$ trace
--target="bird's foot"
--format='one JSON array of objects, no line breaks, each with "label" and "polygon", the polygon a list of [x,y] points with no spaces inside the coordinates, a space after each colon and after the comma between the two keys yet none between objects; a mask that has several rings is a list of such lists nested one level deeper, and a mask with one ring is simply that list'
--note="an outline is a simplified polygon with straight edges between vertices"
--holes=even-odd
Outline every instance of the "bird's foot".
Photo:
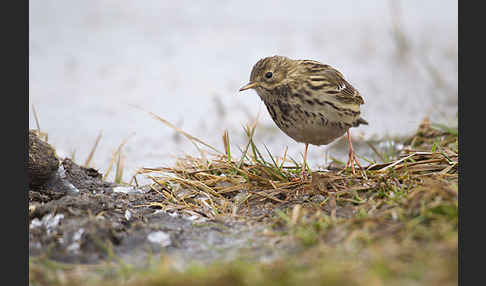
[{"label": "bird's foot", "polygon": [[300,178],[303,183],[306,179],[308,174],[307,173],[305,168],[303,168],[300,175],[301,175]]},{"label": "bird's foot", "polygon": [[363,171],[363,169],[360,163],[356,157],[353,150],[350,150],[347,163],[346,164],[344,168],[340,173],[345,172],[350,165],[353,174],[356,175],[355,164]]}]

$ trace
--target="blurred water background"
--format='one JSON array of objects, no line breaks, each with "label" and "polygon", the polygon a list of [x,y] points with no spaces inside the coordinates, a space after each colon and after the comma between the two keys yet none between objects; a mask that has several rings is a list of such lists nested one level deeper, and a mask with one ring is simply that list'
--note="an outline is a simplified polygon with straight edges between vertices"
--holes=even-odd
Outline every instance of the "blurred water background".
[{"label": "blurred water background", "polygon": [[[412,134],[425,116],[429,116],[431,121],[445,123],[457,121],[458,54],[457,1],[432,0],[302,1],[169,1],[151,0],[137,1],[119,0],[77,1],[31,0],[30,5],[29,40],[29,103],[34,105],[38,115],[41,130],[48,133],[49,142],[55,146],[61,156],[73,156],[78,164],[85,161],[98,135],[102,132],[102,136],[90,165],[105,173],[117,147],[128,138],[122,150],[124,161],[124,178],[127,182],[138,167],[171,166],[176,158],[187,154],[198,155],[197,149],[186,139],[133,105],[161,116],[189,133],[222,150],[222,133],[227,128],[235,155],[239,155],[238,147],[243,147],[246,139],[242,126],[259,118],[255,139],[257,144],[265,144],[275,155],[283,155],[286,145],[290,156],[300,161],[304,145],[296,143],[277,129],[254,90],[238,93],[238,89],[248,81],[252,65],[261,58],[277,54],[299,59],[314,59],[334,66],[360,91],[365,100],[361,112],[371,125],[352,129],[352,136],[358,140],[381,139]],[[323,165],[328,146],[309,148],[309,162],[312,168]],[[29,128],[36,128],[35,116],[29,112]],[[345,151],[331,155],[344,159]]]}]

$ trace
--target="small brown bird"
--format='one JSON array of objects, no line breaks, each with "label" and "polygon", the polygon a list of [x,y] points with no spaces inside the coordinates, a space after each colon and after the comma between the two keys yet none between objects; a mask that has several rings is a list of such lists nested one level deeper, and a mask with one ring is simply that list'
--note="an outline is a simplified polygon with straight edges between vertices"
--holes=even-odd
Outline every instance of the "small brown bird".
[{"label": "small brown bird", "polygon": [[273,120],[282,131],[298,142],[305,143],[304,161],[302,176],[305,177],[307,151],[309,144],[318,145],[325,145],[330,143],[346,133],[349,145],[349,158],[345,169],[350,165],[355,174],[354,163],[361,167],[355,156],[349,132],[349,128],[369,123],[360,116],[360,105],[365,103],[357,90],[345,80],[340,72],[328,65],[312,60],[295,60],[281,56],[274,56],[261,59],[253,67],[250,77],[250,82],[244,86],[240,90],[254,89],[265,104]]}]

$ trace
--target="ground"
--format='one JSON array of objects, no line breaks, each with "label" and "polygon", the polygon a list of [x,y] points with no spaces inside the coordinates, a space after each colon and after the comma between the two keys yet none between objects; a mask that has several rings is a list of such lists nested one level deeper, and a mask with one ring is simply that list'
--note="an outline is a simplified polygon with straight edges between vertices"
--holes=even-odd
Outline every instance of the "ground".
[{"label": "ground", "polygon": [[[414,135],[403,141],[403,147],[384,162],[371,162],[356,174],[331,167],[326,170],[314,170],[303,182],[299,177],[301,165],[270,154],[263,156],[252,140],[250,127],[248,144],[241,158],[234,158],[228,147],[222,155],[197,158],[191,157],[181,158],[174,168],[142,169],[137,176],[150,176],[152,185],[143,186],[109,183],[94,169],[81,167],[69,159],[63,159],[57,172],[58,184],[51,183],[29,190],[29,278],[32,285],[298,285],[306,283],[312,285],[457,285],[458,235],[458,138],[457,129],[432,125],[426,119]],[[59,184],[70,190],[58,191]]]}]

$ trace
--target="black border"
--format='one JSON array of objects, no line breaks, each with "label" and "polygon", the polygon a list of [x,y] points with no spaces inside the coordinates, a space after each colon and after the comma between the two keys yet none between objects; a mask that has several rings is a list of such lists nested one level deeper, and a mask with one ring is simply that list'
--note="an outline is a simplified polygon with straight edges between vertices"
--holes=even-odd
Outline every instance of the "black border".
[{"label": "black border", "polygon": [[[478,4],[476,8],[471,4],[480,2],[464,1],[459,1],[458,6],[458,68],[458,88],[459,154],[459,228],[458,249],[459,285],[484,285],[484,243],[486,238],[483,232],[484,228],[485,190],[481,179],[484,175],[484,161],[481,157],[484,153],[485,141],[482,137],[484,130],[484,121],[483,117],[486,113],[482,99],[484,91],[484,53],[486,46],[482,41],[484,37],[483,10]],[[470,41],[466,40],[470,36]],[[465,3],[470,4],[466,7]]]},{"label": "black border", "polygon": [[[465,228],[465,223],[464,219],[465,209],[465,201],[466,197],[463,192],[469,192],[470,194],[476,190],[470,183],[469,189],[465,187],[465,171],[464,167],[465,159],[465,154],[464,137],[466,132],[466,117],[465,102],[464,98],[469,94],[475,94],[471,91],[466,91],[467,87],[465,87],[465,77],[462,76],[465,69],[466,54],[462,49],[464,42],[464,36],[467,29],[465,24],[464,5],[465,1],[458,1],[458,126],[459,134],[458,138],[459,150],[459,161],[458,170],[459,174],[458,179],[458,218],[459,222],[458,227],[458,285],[472,285],[477,284],[475,277],[472,276],[473,272],[481,273],[474,269],[474,263],[469,263],[466,268],[464,255],[465,242],[464,244]],[[475,127],[469,126],[472,130]],[[475,246],[468,246],[470,249]],[[471,245],[469,241],[467,245]]]},{"label": "black border", "polygon": [[28,86],[29,42],[29,0],[2,2],[2,16],[0,20],[2,30],[2,42],[1,46],[3,58],[2,67],[3,72],[2,81],[2,94],[3,104],[2,121],[7,128],[3,130],[2,160],[2,175],[4,185],[1,190],[3,196],[0,210],[2,226],[2,237],[4,265],[2,271],[4,284],[17,285],[28,285],[29,270],[28,215],[28,177],[27,173],[28,155],[28,135],[29,109]]}]

